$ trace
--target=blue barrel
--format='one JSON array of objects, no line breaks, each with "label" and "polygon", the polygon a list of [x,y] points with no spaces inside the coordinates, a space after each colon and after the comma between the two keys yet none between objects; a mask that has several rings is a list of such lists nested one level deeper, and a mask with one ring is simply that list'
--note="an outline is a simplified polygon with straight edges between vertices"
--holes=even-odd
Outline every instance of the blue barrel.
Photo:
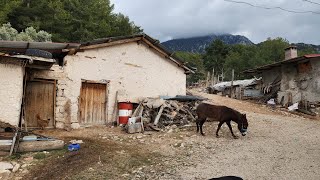
[{"label": "blue barrel", "polygon": [[71,151],[78,151],[80,148],[80,144],[71,144],[69,145],[68,146],[68,150]]}]

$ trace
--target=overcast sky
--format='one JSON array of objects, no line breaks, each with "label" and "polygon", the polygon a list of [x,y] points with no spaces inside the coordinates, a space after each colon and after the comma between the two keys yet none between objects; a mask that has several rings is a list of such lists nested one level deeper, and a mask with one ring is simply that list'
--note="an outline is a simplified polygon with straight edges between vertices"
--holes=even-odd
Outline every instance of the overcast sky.
[{"label": "overcast sky", "polygon": [[110,0],[115,6],[115,12],[120,12],[128,16],[133,21],[144,29],[144,32],[161,41],[178,38],[198,36],[221,33],[226,33],[244,35],[256,44],[269,38],[281,37],[285,38],[292,43],[301,42],[312,43],[320,46],[320,0],[309,0],[319,4],[313,4],[304,0],[238,0],[236,1],[248,2],[252,4],[267,7],[279,7],[294,11],[313,11],[316,13],[293,13],[287,12],[277,9],[267,10],[249,6],[250,5],[227,2],[223,0]]}]

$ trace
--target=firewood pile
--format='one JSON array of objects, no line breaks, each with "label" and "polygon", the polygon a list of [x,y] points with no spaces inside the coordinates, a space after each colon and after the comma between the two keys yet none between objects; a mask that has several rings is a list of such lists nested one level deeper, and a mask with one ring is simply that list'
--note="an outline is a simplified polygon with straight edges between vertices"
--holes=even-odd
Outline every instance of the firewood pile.
[{"label": "firewood pile", "polygon": [[145,130],[159,130],[168,126],[176,125],[177,126],[183,126],[196,121],[196,113],[195,111],[198,104],[205,99],[199,97],[191,96],[187,98],[180,97],[176,99],[169,99],[165,100],[161,99],[154,99],[148,98],[141,102],[134,112],[132,117],[141,117],[145,128]]}]

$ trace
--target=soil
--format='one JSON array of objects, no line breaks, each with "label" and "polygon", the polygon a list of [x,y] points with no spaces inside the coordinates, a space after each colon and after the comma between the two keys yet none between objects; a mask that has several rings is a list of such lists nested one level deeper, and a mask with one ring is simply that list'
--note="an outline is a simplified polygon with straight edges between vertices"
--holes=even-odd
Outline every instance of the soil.
[{"label": "soil", "polygon": [[[208,135],[204,136],[197,134],[194,126],[182,128],[171,127],[161,132],[150,132],[143,134],[127,134],[119,128],[103,127],[93,127],[69,132],[56,130],[37,132],[53,137],[59,138],[68,141],[73,139],[84,140],[79,152],[69,152],[65,150],[56,152],[52,150],[47,157],[32,164],[26,173],[16,173],[14,177],[23,177],[23,179],[181,179],[185,180],[192,179],[206,179],[223,176],[238,176],[244,179],[276,179],[300,179],[309,180],[320,179],[320,121],[303,117],[279,110],[274,110],[265,106],[244,101],[240,101],[215,95],[209,95],[196,91],[192,93],[209,98],[208,102],[228,106],[246,114],[249,122],[248,135],[234,140],[227,126],[223,124],[220,134],[220,138],[215,137],[214,132],[217,127],[217,122],[205,122],[204,131]],[[240,136],[235,124],[233,124],[234,131]]]}]

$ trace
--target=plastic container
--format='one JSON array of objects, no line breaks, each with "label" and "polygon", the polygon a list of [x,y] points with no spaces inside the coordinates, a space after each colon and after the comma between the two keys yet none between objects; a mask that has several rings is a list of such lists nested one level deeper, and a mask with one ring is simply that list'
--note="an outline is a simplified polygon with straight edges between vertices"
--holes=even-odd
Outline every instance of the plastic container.
[{"label": "plastic container", "polygon": [[71,144],[69,145],[68,146],[68,150],[71,151],[78,151],[80,148],[80,144]]}]

